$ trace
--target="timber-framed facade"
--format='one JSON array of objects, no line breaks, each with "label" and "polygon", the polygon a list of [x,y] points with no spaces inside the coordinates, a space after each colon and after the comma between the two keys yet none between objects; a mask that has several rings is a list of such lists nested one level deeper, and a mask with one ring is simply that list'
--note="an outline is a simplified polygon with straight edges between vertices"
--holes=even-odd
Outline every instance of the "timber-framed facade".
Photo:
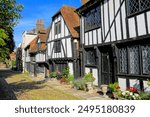
[{"label": "timber-framed facade", "polygon": [[81,22],[80,30],[81,30],[80,38],[81,42],[82,64],[83,74],[90,72],[92,72],[95,78],[95,85],[109,84],[113,82],[118,81],[120,85],[122,90],[124,90],[129,86],[133,86],[139,88],[137,89],[146,90],[147,88],[146,81],[150,78],[149,74],[150,74],[150,19],[150,0],[88,0],[88,2],[80,7],[77,11],[81,17],[80,23]]},{"label": "timber-framed facade", "polygon": [[78,14],[74,12],[76,9],[72,7],[68,6],[63,6],[52,18],[51,28],[48,39],[47,40],[47,63],[49,63],[49,68],[50,72],[57,71],[62,72],[65,68],[69,67],[71,75],[72,74],[76,78],[80,76],[80,67],[79,48],[79,31],[78,31],[80,24],[80,20]]}]

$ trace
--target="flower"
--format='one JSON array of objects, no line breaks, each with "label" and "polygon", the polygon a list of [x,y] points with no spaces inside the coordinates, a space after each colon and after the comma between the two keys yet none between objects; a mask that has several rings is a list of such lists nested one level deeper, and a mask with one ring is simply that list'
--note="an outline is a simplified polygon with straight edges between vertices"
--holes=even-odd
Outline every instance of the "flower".
[{"label": "flower", "polygon": [[135,94],[134,93],[135,97],[139,97],[140,95],[136,93]]},{"label": "flower", "polygon": [[138,91],[137,88],[133,87],[129,87],[125,90],[135,93]]},{"label": "flower", "polygon": [[130,96],[133,96],[133,92],[130,92]]}]

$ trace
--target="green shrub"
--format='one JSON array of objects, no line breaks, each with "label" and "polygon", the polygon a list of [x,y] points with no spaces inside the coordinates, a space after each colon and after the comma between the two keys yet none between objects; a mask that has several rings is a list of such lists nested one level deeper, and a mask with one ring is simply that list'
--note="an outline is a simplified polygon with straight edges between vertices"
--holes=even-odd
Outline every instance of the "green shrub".
[{"label": "green shrub", "polygon": [[150,86],[150,80],[148,79],[147,85]]},{"label": "green shrub", "polygon": [[112,83],[108,85],[108,88],[113,92],[118,92],[120,89],[119,83],[117,82],[113,83]]},{"label": "green shrub", "polygon": [[86,82],[84,79],[80,79],[73,82],[74,88],[75,86],[77,90],[85,90],[85,86]]},{"label": "green shrub", "polygon": [[92,76],[94,75],[90,72],[86,74],[83,78],[83,79],[88,82],[92,82],[96,79]]},{"label": "green shrub", "polygon": [[69,83],[70,81],[74,81],[74,76],[70,74],[69,73],[67,81],[68,79]]},{"label": "green shrub", "polygon": [[142,100],[150,100],[150,92],[140,92],[140,96]]},{"label": "green shrub", "polygon": [[[92,73],[89,72],[88,74],[85,75],[82,79],[80,79],[73,82],[74,87],[76,87],[76,89],[78,89],[78,90],[85,90],[86,87],[86,84],[87,82],[93,82],[95,79],[93,76]],[[72,77],[72,76],[71,77]],[[72,78],[71,79],[72,79]]]},{"label": "green shrub", "polygon": [[56,78],[57,77],[57,73],[56,72],[52,72],[49,74],[50,78]]},{"label": "green shrub", "polygon": [[62,73],[62,75],[64,78],[68,78],[68,76],[70,72],[68,67],[64,69]]}]

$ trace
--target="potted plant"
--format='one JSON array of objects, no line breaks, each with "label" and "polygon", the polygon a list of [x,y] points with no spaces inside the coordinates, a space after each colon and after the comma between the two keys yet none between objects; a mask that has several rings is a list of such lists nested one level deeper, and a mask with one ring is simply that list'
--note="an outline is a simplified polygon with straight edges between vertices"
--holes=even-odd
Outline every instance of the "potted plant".
[{"label": "potted plant", "polygon": [[112,83],[108,85],[108,87],[113,94],[113,97],[116,99],[118,99],[118,96],[120,93],[121,92],[120,87],[118,82],[114,82],[116,83]]},{"label": "potted plant", "polygon": [[73,81],[73,85],[75,89],[80,90],[86,90],[85,83],[86,85],[86,81],[84,79],[81,79]]},{"label": "potted plant", "polygon": [[87,91],[89,91],[93,90],[93,81],[96,79],[92,76],[94,75],[90,72],[86,74],[83,78],[83,81],[84,79],[86,83],[86,87]]}]

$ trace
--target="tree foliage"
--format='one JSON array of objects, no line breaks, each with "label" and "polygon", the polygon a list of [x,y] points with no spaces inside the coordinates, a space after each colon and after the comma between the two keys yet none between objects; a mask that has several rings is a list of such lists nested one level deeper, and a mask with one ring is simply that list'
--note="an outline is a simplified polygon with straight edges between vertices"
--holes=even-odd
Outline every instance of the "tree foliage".
[{"label": "tree foliage", "polygon": [[13,28],[18,22],[21,17],[20,11],[21,12],[23,8],[23,6],[22,5],[17,3],[16,0],[0,0],[0,60],[4,60],[8,56],[10,52],[12,52],[15,46],[14,40],[13,37]]}]

